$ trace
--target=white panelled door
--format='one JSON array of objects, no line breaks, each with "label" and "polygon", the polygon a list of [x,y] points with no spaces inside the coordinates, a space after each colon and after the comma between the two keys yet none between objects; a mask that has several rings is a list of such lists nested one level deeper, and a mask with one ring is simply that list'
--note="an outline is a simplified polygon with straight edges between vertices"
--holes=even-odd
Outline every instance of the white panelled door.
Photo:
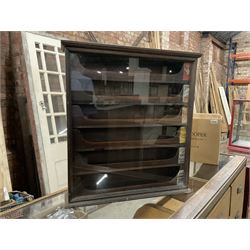
[{"label": "white panelled door", "polygon": [[32,102],[32,107],[36,125],[37,135],[42,171],[42,175],[45,186],[45,192],[48,193],[54,192],[67,186],[67,133],[66,110],[65,74],[65,58],[64,54],[61,50],[61,44],[60,40],[34,34],[25,31],[22,35],[29,81],[29,85]]}]

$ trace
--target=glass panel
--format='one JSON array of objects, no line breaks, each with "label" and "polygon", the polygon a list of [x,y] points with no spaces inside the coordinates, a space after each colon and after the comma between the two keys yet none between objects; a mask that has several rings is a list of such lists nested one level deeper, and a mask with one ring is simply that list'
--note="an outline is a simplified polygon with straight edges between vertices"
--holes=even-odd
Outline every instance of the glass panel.
[{"label": "glass panel", "polygon": [[52,92],[61,92],[61,89],[59,79],[59,75],[53,74],[48,74],[48,79],[51,93]]},{"label": "glass panel", "polygon": [[66,111],[64,109],[63,99],[62,95],[51,95],[53,110],[54,113],[58,112],[62,112]]},{"label": "glass panel", "polygon": [[65,72],[65,57],[63,56],[59,56],[60,60],[61,68],[61,72]]},{"label": "glass panel", "polygon": [[55,116],[55,118],[57,133],[59,135],[66,135],[67,133],[67,129],[66,116]]},{"label": "glass panel", "polygon": [[57,72],[58,70],[56,61],[56,57],[55,54],[53,54],[45,53],[45,57],[46,65],[48,71],[55,71]]},{"label": "glass panel", "polygon": [[121,142],[124,142],[124,146],[130,147],[164,145],[176,144],[181,143],[185,143],[186,130],[185,127],[173,126],[159,126],[157,127],[131,127],[127,132],[125,128],[104,128],[100,129],[92,128],[78,130],[74,129],[73,133],[75,138],[75,142],[79,148],[93,150],[97,148],[103,148],[111,146],[123,146]]},{"label": "glass panel", "polygon": [[46,45],[44,43],[43,48],[45,50],[54,51],[54,46]]},{"label": "glass panel", "polygon": [[38,48],[40,48],[40,44],[39,43],[35,43],[35,47]]},{"label": "glass panel", "polygon": [[62,77],[63,79],[64,91],[66,91],[66,82],[64,74]]},{"label": "glass panel", "polygon": [[55,138],[51,138],[50,141],[51,144],[55,143]]},{"label": "glass panel", "polygon": [[75,105],[73,108],[73,118],[76,123],[76,126],[83,124],[85,122],[89,125],[95,126],[99,125],[108,126],[125,126],[126,124],[131,126],[142,125],[148,126],[171,125],[178,125],[187,122],[187,108],[183,107],[180,105],[139,105],[107,105],[97,104],[96,106],[92,105]]},{"label": "glass panel", "polygon": [[41,81],[42,91],[44,91],[45,93],[46,89],[45,81],[44,77],[44,73],[40,73],[40,79]]},{"label": "glass panel", "polygon": [[46,108],[46,113],[50,113],[49,103],[48,100],[48,96],[47,95],[43,95],[45,108]]},{"label": "glass panel", "polygon": [[59,47],[57,47],[59,53],[64,53],[62,49]]},{"label": "glass panel", "polygon": [[242,148],[242,147],[250,149],[250,101],[244,100],[240,100],[242,101],[237,101],[237,103],[233,105],[234,111],[233,127],[232,134],[232,144],[237,147]]},{"label": "glass panel", "polygon": [[128,193],[137,189],[163,187],[167,190],[168,186],[185,186],[187,178],[187,158],[185,153],[187,113],[187,104],[189,100],[190,68],[192,64],[184,62],[151,57],[134,57],[96,53],[70,53],[70,69],[69,80],[72,102],[72,135],[74,158],[74,165],[78,167],[73,170],[73,178],[75,197],[82,195],[88,195],[88,200],[92,196],[102,193],[105,197],[109,197],[107,193],[123,191]]},{"label": "glass panel", "polygon": [[50,136],[51,135],[53,135],[53,130],[51,118],[50,116],[47,116],[47,122]]},{"label": "glass panel", "polygon": [[36,52],[38,64],[39,69],[43,69],[41,57],[41,53],[38,51]]},{"label": "glass panel", "polygon": [[58,141],[60,142],[67,141],[67,137],[63,136],[65,137],[58,137]]}]

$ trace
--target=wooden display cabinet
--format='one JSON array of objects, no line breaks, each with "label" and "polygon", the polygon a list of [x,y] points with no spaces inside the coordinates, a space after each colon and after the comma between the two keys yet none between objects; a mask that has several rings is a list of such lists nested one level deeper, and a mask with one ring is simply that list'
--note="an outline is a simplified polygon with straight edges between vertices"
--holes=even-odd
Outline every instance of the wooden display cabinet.
[{"label": "wooden display cabinet", "polygon": [[67,78],[66,83],[67,97],[68,137],[68,167],[69,205],[88,205],[168,194],[170,192],[181,192],[187,188],[189,167],[190,141],[194,95],[194,89],[197,59],[201,55],[196,53],[180,52],[119,46],[104,45],[63,41],[66,55],[66,68]]}]

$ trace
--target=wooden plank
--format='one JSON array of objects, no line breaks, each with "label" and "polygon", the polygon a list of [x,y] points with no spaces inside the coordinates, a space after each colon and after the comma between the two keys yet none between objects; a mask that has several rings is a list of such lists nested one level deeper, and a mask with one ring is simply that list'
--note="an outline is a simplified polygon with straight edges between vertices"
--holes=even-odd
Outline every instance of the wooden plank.
[{"label": "wooden plank", "polygon": [[165,208],[164,208],[156,204],[145,204],[145,205],[138,209],[135,214],[134,217],[136,219],[166,219],[170,217],[170,216],[175,212],[169,209]]},{"label": "wooden plank", "polygon": [[217,113],[217,107],[215,101],[215,94],[213,88],[213,84],[211,79],[211,75],[210,77],[210,84],[209,88],[210,98],[210,104],[212,113]]},{"label": "wooden plank", "polygon": [[207,217],[207,219],[227,219],[229,218],[230,204],[230,188],[229,188],[218,203],[216,205],[213,209],[209,214]]},{"label": "wooden plank", "polygon": [[186,201],[184,206],[176,213],[171,217],[174,218],[188,219],[197,218],[206,218],[212,210],[215,205],[223,196],[232,183],[239,174],[246,166],[246,158],[242,156],[235,156],[232,160],[227,163],[217,174],[213,177],[200,189],[189,199]]},{"label": "wooden plank", "polygon": [[152,48],[161,49],[160,40],[160,32],[158,31],[151,31],[153,32],[149,32],[150,41],[149,45],[150,43],[150,48]]},{"label": "wooden plank", "polygon": [[247,92],[246,97],[247,100],[250,100],[250,84],[248,84]]},{"label": "wooden plank", "polygon": [[196,77],[195,92],[194,113],[200,113],[204,112],[202,110],[202,105],[201,94],[203,93],[201,89],[201,83],[202,79],[201,72],[198,72],[197,70]]},{"label": "wooden plank", "polygon": [[3,124],[2,119],[1,108],[0,110],[0,201],[3,200],[3,188],[6,187],[8,191],[12,191],[12,186],[11,181],[9,168],[8,163],[7,155],[5,143],[5,138],[3,128]]},{"label": "wooden plank", "polygon": [[243,207],[244,192],[245,178],[246,171],[244,168],[239,175],[232,184],[231,187],[231,199],[230,214],[230,218],[237,219],[235,218],[240,218],[242,217]]},{"label": "wooden plank", "polygon": [[167,202],[162,205],[164,206],[162,207],[167,208],[173,211],[177,211],[183,206],[184,202],[181,201],[173,198],[170,198]]},{"label": "wooden plank", "polygon": [[229,107],[225,93],[225,91],[223,87],[219,87],[219,90],[221,101],[223,105],[224,110],[226,117],[228,125],[232,124],[231,123],[231,115]]},{"label": "wooden plank", "polygon": [[215,105],[216,109],[216,113],[218,113],[222,115],[222,132],[228,132],[228,126],[225,113],[224,112],[223,106],[221,100],[219,92],[219,83],[217,81],[214,68],[212,64],[211,69],[211,85],[210,85],[212,89],[214,100]]}]

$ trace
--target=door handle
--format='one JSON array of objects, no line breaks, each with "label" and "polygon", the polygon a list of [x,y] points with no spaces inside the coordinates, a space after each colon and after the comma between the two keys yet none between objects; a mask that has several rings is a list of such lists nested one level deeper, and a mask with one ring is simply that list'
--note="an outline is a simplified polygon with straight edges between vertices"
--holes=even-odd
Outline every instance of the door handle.
[{"label": "door handle", "polygon": [[237,194],[238,194],[242,193],[243,189],[240,185],[237,189]]},{"label": "door handle", "polygon": [[39,104],[41,106],[42,110],[46,110],[47,108],[44,102],[45,101],[40,101]]}]

